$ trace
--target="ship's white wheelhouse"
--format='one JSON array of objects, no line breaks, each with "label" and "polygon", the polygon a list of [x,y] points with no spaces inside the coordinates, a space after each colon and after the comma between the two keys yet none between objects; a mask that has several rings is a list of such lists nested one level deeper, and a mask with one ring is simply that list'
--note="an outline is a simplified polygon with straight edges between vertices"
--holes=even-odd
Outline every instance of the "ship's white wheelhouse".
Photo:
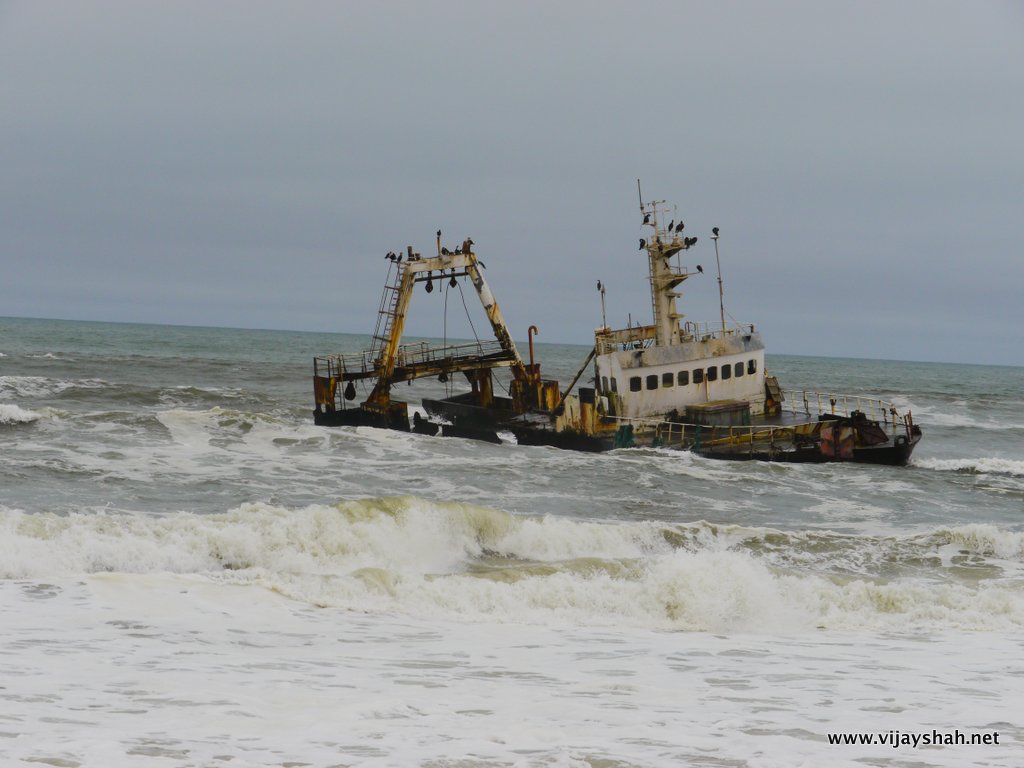
[{"label": "ship's white wheelhouse", "polygon": [[733,350],[716,349],[713,355],[699,342],[671,347],[616,351],[596,356],[597,389],[601,396],[607,399],[611,415],[628,418],[662,418],[674,412],[682,417],[687,406],[726,400],[749,402],[753,416],[764,412],[764,350],[756,333],[746,337],[746,344],[728,344]]}]

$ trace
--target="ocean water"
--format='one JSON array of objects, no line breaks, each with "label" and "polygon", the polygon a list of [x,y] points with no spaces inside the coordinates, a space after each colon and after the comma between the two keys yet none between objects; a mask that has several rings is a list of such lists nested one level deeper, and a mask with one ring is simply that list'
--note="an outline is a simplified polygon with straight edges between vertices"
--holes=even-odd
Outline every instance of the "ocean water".
[{"label": "ocean water", "polygon": [[[313,355],[362,349],[364,336],[0,319],[0,765],[101,766],[495,766],[1021,766],[1024,752],[1024,369],[768,355],[768,367],[785,387],[874,394],[910,409],[925,435],[909,467],[725,463],[664,450],[628,450],[599,455],[311,424]],[[828,734],[997,734],[999,744],[829,744]],[[567,382],[584,358],[583,347],[539,344],[544,373]],[[434,382],[407,389],[412,402],[446,389]]]}]

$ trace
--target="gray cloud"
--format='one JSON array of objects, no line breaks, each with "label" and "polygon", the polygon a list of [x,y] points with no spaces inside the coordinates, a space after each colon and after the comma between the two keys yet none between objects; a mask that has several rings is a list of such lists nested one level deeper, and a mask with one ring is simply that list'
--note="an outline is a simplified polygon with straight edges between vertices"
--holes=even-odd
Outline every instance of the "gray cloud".
[{"label": "gray cloud", "polygon": [[[635,185],[640,176],[646,198],[667,199],[701,241],[687,261],[714,264],[707,232],[719,225],[728,310],[738,319],[758,322],[775,352],[1023,364],[1020,248],[1024,202],[1023,13],[1013,3],[651,3],[632,7],[614,3],[107,3],[73,4],[0,3],[0,261],[0,314],[361,332],[371,331],[388,251],[410,244],[429,253],[437,227],[452,244],[471,234],[516,336],[536,322],[546,341],[586,342],[601,316],[594,280],[607,282],[610,322],[649,314]],[[692,320],[717,317],[717,288],[708,274],[685,285],[684,309]],[[441,332],[441,297],[417,296],[417,322],[425,335]]]}]

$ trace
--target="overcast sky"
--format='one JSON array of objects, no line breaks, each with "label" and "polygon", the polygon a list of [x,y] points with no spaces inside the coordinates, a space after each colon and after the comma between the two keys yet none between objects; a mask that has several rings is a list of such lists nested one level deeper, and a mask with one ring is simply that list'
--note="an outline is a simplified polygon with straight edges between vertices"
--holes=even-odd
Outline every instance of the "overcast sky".
[{"label": "overcast sky", "polygon": [[[663,199],[701,241],[683,260],[706,274],[683,285],[687,320],[712,320],[719,314],[710,228],[718,225],[727,312],[761,327],[769,352],[1024,365],[1024,3],[1018,2],[276,2],[0,2],[0,315],[365,333],[372,331],[389,249],[432,251],[437,228],[451,247],[470,234],[513,333],[523,339],[530,323],[541,327],[540,341],[588,343],[601,318],[596,279],[606,282],[609,324],[651,320],[636,182],[640,177],[645,199]],[[411,324],[422,335],[441,334],[445,293],[417,293]],[[465,312],[449,294],[449,336]]]}]

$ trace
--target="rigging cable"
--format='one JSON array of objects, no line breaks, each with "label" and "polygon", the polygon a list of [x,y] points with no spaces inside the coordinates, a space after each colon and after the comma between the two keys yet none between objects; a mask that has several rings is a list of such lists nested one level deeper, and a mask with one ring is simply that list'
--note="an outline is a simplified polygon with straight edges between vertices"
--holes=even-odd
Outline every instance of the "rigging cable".
[{"label": "rigging cable", "polygon": [[480,344],[479,338],[474,326],[467,306],[465,300],[464,294],[461,283],[456,283],[457,287],[459,288],[460,294],[466,315],[475,339],[478,345]]}]

